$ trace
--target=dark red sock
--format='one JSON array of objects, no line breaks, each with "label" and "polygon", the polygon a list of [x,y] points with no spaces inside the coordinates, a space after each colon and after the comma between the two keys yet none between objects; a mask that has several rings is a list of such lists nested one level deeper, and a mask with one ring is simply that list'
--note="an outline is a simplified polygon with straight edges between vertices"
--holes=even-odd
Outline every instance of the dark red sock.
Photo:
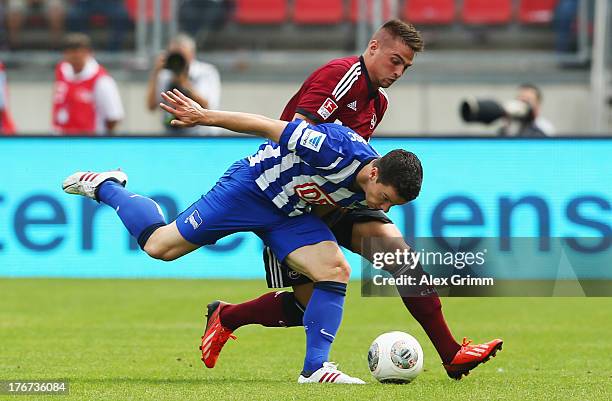
[{"label": "dark red sock", "polygon": [[223,308],[220,314],[221,324],[231,330],[235,330],[242,326],[250,324],[259,324],[268,327],[286,327],[301,326],[303,317],[303,309],[297,302],[292,292],[280,291],[282,292],[271,292],[263,295],[255,299],[239,304],[231,304]]},{"label": "dark red sock", "polygon": [[430,339],[444,363],[449,363],[461,347],[455,340],[442,314],[441,303],[438,296],[433,296],[411,297],[402,297],[403,303],[413,316],[421,325]]}]

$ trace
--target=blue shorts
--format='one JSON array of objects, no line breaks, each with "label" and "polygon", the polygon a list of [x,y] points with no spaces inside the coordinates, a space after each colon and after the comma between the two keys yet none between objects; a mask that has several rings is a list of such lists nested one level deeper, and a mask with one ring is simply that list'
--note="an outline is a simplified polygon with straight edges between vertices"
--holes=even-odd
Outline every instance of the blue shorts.
[{"label": "blue shorts", "polygon": [[210,245],[224,237],[237,232],[252,232],[259,236],[273,251],[277,258],[282,261],[292,252],[301,247],[325,241],[336,241],[331,231],[319,217],[309,214],[293,217],[289,217],[279,209],[266,197],[255,183],[248,168],[248,162],[244,159],[233,164],[219,180],[211,190],[179,215],[176,220],[177,227],[182,236],[189,242],[200,245]]}]

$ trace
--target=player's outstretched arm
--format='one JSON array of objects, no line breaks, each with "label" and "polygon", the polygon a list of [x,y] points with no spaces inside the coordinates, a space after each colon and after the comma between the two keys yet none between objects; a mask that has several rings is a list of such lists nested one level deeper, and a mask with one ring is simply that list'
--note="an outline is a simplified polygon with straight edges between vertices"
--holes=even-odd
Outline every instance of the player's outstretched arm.
[{"label": "player's outstretched arm", "polygon": [[264,116],[247,113],[204,109],[197,102],[181,93],[177,88],[172,91],[162,92],[161,96],[167,103],[160,103],[160,107],[164,110],[174,115],[175,118],[170,123],[176,127],[192,127],[197,125],[216,126],[224,128],[232,131],[250,134],[267,138],[278,143],[281,135],[288,122],[268,118]]}]

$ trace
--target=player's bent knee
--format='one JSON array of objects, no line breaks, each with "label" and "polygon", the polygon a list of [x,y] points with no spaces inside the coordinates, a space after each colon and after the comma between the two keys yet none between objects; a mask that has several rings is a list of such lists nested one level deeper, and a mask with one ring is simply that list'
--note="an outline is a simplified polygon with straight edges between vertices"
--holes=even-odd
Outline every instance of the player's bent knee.
[{"label": "player's bent knee", "polygon": [[330,263],[322,267],[315,272],[313,272],[312,277],[313,281],[332,281],[344,283],[348,282],[350,277],[351,271],[350,265],[344,260],[342,261],[337,261],[334,263]]},{"label": "player's bent knee", "polygon": [[145,245],[143,249],[150,257],[160,260],[165,261],[170,261],[174,260],[178,257],[172,253],[170,249],[166,247],[152,241],[148,241]]},{"label": "player's bent knee", "polygon": [[144,245],[143,249],[147,254],[153,258],[165,261],[170,261],[175,260],[188,253],[200,247],[200,245],[194,244],[187,241],[182,237],[177,228],[175,223],[170,224],[159,228],[153,232]]},{"label": "player's bent knee", "polygon": [[349,264],[342,254],[338,248],[338,254],[327,262],[322,270],[323,275],[328,277],[318,281],[326,280],[347,283],[349,280],[351,272],[351,268]]},{"label": "player's bent knee", "polygon": [[168,262],[176,260],[176,259],[180,256],[175,253],[167,251],[168,252],[161,253],[157,259]]},{"label": "player's bent knee", "polygon": [[143,249],[149,256],[155,259],[166,261],[172,261],[178,258],[179,256],[174,250],[173,248],[168,246],[164,241],[158,240],[152,236],[146,243]]}]

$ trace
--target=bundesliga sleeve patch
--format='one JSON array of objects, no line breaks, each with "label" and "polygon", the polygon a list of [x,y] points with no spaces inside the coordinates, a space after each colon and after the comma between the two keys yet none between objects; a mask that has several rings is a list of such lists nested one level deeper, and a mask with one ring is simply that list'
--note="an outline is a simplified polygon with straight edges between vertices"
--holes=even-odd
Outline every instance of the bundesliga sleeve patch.
[{"label": "bundesliga sleeve patch", "polygon": [[319,108],[317,113],[325,120],[329,118],[333,113],[334,111],[338,109],[338,105],[330,98],[328,97],[323,104]]},{"label": "bundesliga sleeve patch", "polygon": [[310,149],[316,152],[319,152],[323,143],[326,138],[326,134],[310,129],[306,129],[302,135],[300,142],[302,146]]}]

